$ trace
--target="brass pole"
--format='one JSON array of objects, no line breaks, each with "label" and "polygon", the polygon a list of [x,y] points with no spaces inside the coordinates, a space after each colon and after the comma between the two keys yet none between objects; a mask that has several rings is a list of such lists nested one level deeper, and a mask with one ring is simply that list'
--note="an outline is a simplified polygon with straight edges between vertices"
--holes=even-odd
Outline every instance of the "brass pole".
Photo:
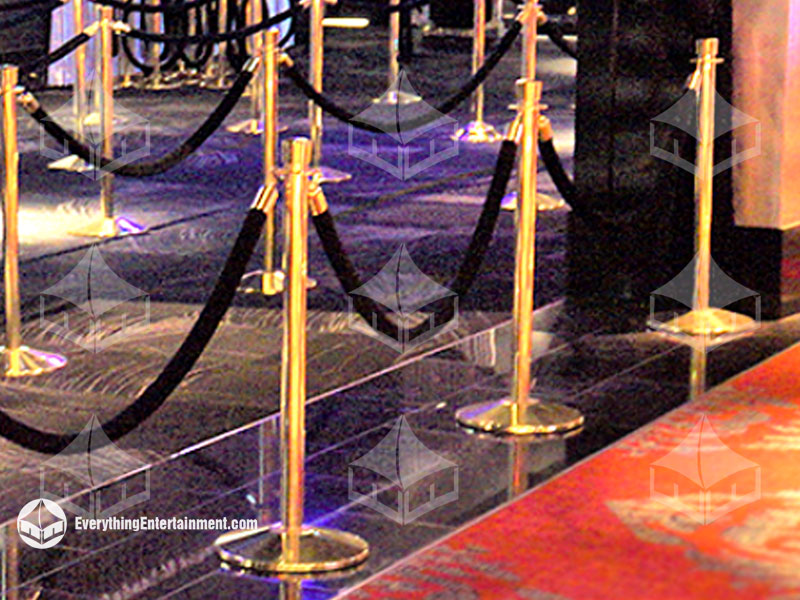
[{"label": "brass pole", "polygon": [[[392,86],[396,80],[399,74],[399,58],[400,13],[396,10],[390,13],[389,24],[389,78],[388,85]],[[390,6],[394,7],[400,5],[400,0],[390,0]]]},{"label": "brass pole", "polygon": [[18,67],[5,65],[2,70],[4,164],[5,176],[4,199],[4,267],[6,330],[6,347],[10,371],[17,371],[21,370],[19,351],[21,344],[21,327],[18,262],[19,249],[18,212],[18,163],[16,97],[15,89],[18,82]]},{"label": "brass pole", "polygon": [[[309,41],[310,51],[310,83],[317,92],[322,92],[323,78],[323,60],[324,44],[322,20],[324,16],[324,10],[325,0],[311,0],[310,11],[310,37]],[[310,127],[310,136],[313,148],[312,153],[311,165],[315,168],[320,167],[322,138],[322,109],[309,99],[308,104]]]},{"label": "brass pole", "polygon": [[717,65],[724,61],[718,57],[719,41],[715,38],[705,38],[696,41],[697,67],[693,80],[699,78],[699,87],[696,106],[698,129],[694,185],[695,217],[695,240],[694,285],[691,311],[666,323],[662,323],[652,319],[648,322],[651,327],[671,333],[687,334],[691,336],[715,336],[738,333],[756,328],[755,320],[744,315],[710,306],[711,232],[713,202],[715,93]]},{"label": "brass pole", "polygon": [[[152,69],[150,81],[147,87],[154,90],[162,89],[162,79],[160,63],[161,48],[161,44],[153,42],[150,49],[150,58]],[[153,12],[151,21],[153,33],[162,33],[162,13],[158,12]],[[160,0],[152,0],[152,6],[160,6]]]},{"label": "brass pole", "polygon": [[[75,81],[74,88],[75,92],[74,105],[76,124],[76,134],[79,140],[84,140],[84,122],[87,110],[86,103],[87,99],[86,86],[86,48],[85,44],[81,44],[75,51],[74,59],[75,63]],[[83,31],[84,27],[83,6],[83,0],[73,0],[74,31],[79,32]]]},{"label": "brass pole", "polygon": [[[251,117],[227,127],[227,131],[235,133],[243,133],[249,135],[258,135],[262,133],[261,124],[263,117],[263,103],[264,69],[261,69],[252,80],[245,95],[249,97],[251,113]],[[262,22],[262,9],[260,0],[251,5],[249,2],[246,7],[246,25],[249,26]],[[247,40],[249,51],[252,56],[261,56],[264,44],[262,32],[256,34]]]},{"label": "brass pole", "polygon": [[[267,187],[276,185],[275,169],[278,134],[278,96],[279,74],[277,60],[278,52],[279,30],[271,29],[263,34],[263,82],[261,103],[263,126],[262,142],[263,146],[263,185]],[[277,250],[275,240],[276,210],[274,209],[266,215],[265,230],[264,271],[262,278],[262,293],[269,296],[283,291],[283,273],[276,268]]]},{"label": "brass pole", "polygon": [[[101,151],[104,158],[111,160],[113,156],[113,76],[112,53],[112,31],[113,11],[112,7],[102,7],[100,12],[101,18],[100,36],[101,54],[101,78],[102,88],[100,109],[101,115]],[[113,216],[114,212],[113,195],[113,175],[109,172],[102,170],[98,170],[101,186],[101,206],[102,218],[109,223],[108,233],[112,236],[118,233]]]},{"label": "brass pole", "polygon": [[[491,125],[484,121],[484,88],[482,83],[477,88],[473,94],[471,104],[471,109],[476,117],[464,128],[460,130],[452,137],[460,141],[471,143],[492,143],[502,139],[500,133]],[[474,0],[473,25],[472,75],[474,75],[482,67],[485,57],[486,15],[486,0]]]},{"label": "brass pole", "polygon": [[18,226],[19,192],[18,172],[19,158],[17,139],[17,102],[18,66],[3,65],[0,75],[0,85],[2,90],[3,159],[5,181],[3,190],[4,230],[3,240],[5,300],[6,345],[0,349],[3,359],[5,377],[14,377],[36,375],[62,367],[67,362],[63,357],[30,349],[22,345],[19,281],[19,230]]},{"label": "brass pole", "polygon": [[[310,12],[309,21],[310,83],[317,92],[323,92],[324,35],[324,28],[323,23],[326,0],[310,0]],[[310,125],[309,133],[312,145],[311,166],[320,173],[320,181],[331,183],[345,181],[351,178],[351,175],[335,169],[321,165],[322,153],[323,119],[322,109],[309,99],[308,104],[309,121]]]},{"label": "brass pole", "polygon": [[[472,58],[472,73],[474,76],[483,64],[485,53],[486,21],[486,0],[474,0],[474,13],[473,17],[474,23],[473,45]],[[482,84],[478,86],[473,95],[472,102],[472,109],[475,114],[475,120],[479,122],[483,122],[484,104],[484,86]]]},{"label": "brass pole", "polygon": [[697,104],[697,119],[699,131],[696,154],[697,158],[694,187],[694,197],[696,209],[695,248],[697,259],[695,265],[695,287],[692,307],[694,311],[703,311],[709,309],[711,244],[711,228],[713,197],[713,167],[716,66],[721,60],[717,58],[718,50],[718,41],[715,37],[697,41],[698,66],[701,71],[700,93]]},{"label": "brass pole", "polygon": [[284,299],[284,323],[281,410],[285,417],[282,421],[281,450],[284,474],[282,504],[282,520],[284,524],[283,551],[286,560],[297,563],[300,558],[300,537],[303,521],[306,380],[306,320],[307,292],[305,279],[307,275],[308,178],[307,167],[310,157],[310,146],[306,140],[296,140],[290,145],[289,168],[286,178],[285,268],[288,278]]},{"label": "brass pole", "polygon": [[[226,58],[227,42],[222,42],[218,45],[217,82],[217,86],[221,88],[226,86]],[[218,28],[219,32],[225,32],[227,27],[227,14],[228,0],[219,0]]]}]

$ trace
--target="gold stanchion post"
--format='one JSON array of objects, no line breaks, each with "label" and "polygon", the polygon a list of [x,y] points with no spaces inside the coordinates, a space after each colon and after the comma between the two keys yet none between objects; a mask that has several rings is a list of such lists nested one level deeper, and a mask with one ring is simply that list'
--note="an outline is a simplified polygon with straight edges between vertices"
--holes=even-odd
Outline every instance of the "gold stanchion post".
[{"label": "gold stanchion post", "polygon": [[304,525],[304,481],[305,444],[307,271],[308,259],[307,246],[309,202],[309,164],[313,146],[306,138],[297,138],[285,147],[284,154],[288,163],[285,176],[286,186],[285,252],[284,263],[288,276],[284,299],[284,325],[281,391],[282,523],[276,525],[225,534],[216,540],[215,546],[223,561],[240,568],[275,573],[306,573],[335,571],[352,567],[366,560],[369,551],[367,543],[359,537],[346,532]]},{"label": "gold stanchion post", "polygon": [[[222,90],[229,89],[231,84],[226,54],[228,42],[220,42],[217,46],[217,51],[214,59],[210,61],[206,73],[206,79],[201,83],[201,87],[205,87],[209,89]],[[219,0],[218,4],[217,25],[219,33],[227,31],[228,11],[228,0]]]},{"label": "gold stanchion post", "polygon": [[[262,131],[263,181],[263,188],[267,190],[276,190],[277,182],[275,174],[276,155],[278,136],[278,57],[280,32],[276,28],[262,33],[262,39],[259,46],[262,60],[260,97],[261,95],[261,120],[264,124]],[[265,230],[264,268],[247,274],[243,277],[240,291],[247,293],[260,293],[267,296],[279,294],[284,291],[285,274],[277,265],[278,250],[275,237],[277,212],[273,209],[266,214]],[[245,282],[258,277],[258,285],[250,286]],[[309,288],[316,287],[316,281],[308,277]]]},{"label": "gold stanchion post", "polygon": [[[100,155],[107,160],[113,159],[113,136],[114,122],[112,53],[113,47],[112,35],[114,26],[113,15],[113,8],[104,6],[100,9],[100,77],[101,83],[100,106],[100,130],[101,142]],[[96,170],[101,186],[100,200],[101,204],[101,218],[84,227],[71,232],[72,235],[88,237],[107,238],[144,233],[145,229],[129,219],[114,216],[113,182],[113,173],[100,168],[98,163]]]},{"label": "gold stanchion post", "polygon": [[[74,63],[75,67],[74,74],[75,79],[73,85],[73,108],[76,138],[81,141],[85,140],[85,132],[84,127],[87,114],[86,67],[86,45],[82,44],[74,50]],[[93,167],[81,159],[76,155],[72,154],[47,164],[48,168],[54,170],[64,170],[76,172],[83,172],[90,171]],[[73,0],[73,29],[76,33],[84,30],[83,0]]]},{"label": "gold stanchion post", "polygon": [[[457,131],[454,138],[462,142],[473,143],[493,143],[501,140],[502,136],[494,127],[484,121],[484,87],[482,83],[474,92],[472,100],[472,109],[476,118],[463,128]],[[474,0],[474,24],[473,39],[472,72],[473,76],[483,66],[485,54],[486,24],[486,0]]]},{"label": "gold stanchion post", "polygon": [[696,41],[697,56],[695,77],[699,82],[697,105],[698,140],[697,145],[694,187],[694,196],[696,211],[695,234],[694,283],[692,311],[665,323],[649,320],[650,327],[669,333],[708,337],[739,333],[755,328],[755,321],[745,315],[710,306],[711,228],[712,218],[714,165],[713,161],[716,78],[716,67],[723,60],[718,57],[719,41],[715,38],[707,38]]},{"label": "gold stanchion post", "polygon": [[[519,17],[525,24],[525,32],[523,38],[523,48],[521,66],[521,73],[522,79],[536,80],[537,54],[537,40],[538,26],[546,21],[545,13],[541,9],[536,0],[530,0]],[[537,192],[536,199],[537,211],[541,212],[562,209],[567,205],[563,199]],[[539,138],[547,140],[552,139],[553,135],[552,126],[546,116],[540,114],[539,127]],[[505,210],[516,210],[519,193],[517,189],[506,194],[501,203],[501,208]],[[512,104],[513,110],[518,110],[518,104]]]},{"label": "gold stanchion post", "polygon": [[[261,73],[253,79],[246,94],[250,98],[251,110],[251,117],[227,127],[226,130],[233,133],[242,133],[248,135],[260,135],[263,131],[261,123],[263,116],[263,94],[261,93],[264,83],[261,79],[264,75],[264,68]],[[261,22],[262,18],[261,2],[255,2],[252,6],[248,3],[246,9],[246,22],[248,26]],[[257,57],[262,54],[263,46],[263,34],[257,34],[248,41],[251,45],[250,54]]]},{"label": "gold stanchion post", "polygon": [[498,401],[472,405],[459,410],[456,415],[460,424],[471,429],[499,434],[522,435],[559,433],[575,429],[583,424],[584,418],[578,411],[560,404],[544,402],[530,397],[533,323],[536,209],[535,196],[537,182],[536,161],[537,157],[536,142],[542,83],[530,80],[522,81],[523,88],[521,158],[519,167],[520,187],[520,202],[517,211],[517,234],[513,315],[514,351],[514,370],[511,397]]},{"label": "gold stanchion post", "polygon": [[[310,83],[317,92],[323,92],[324,33],[323,23],[325,3],[335,4],[336,0],[310,0],[309,32],[310,64]],[[322,108],[318,106],[310,99],[308,105],[310,128],[310,136],[313,149],[311,163],[313,168],[318,171],[322,183],[335,183],[352,179],[350,174],[321,164],[322,156],[323,115]]]},{"label": "gold stanchion post", "polygon": [[4,64],[1,68],[3,144],[4,186],[3,192],[4,224],[3,249],[4,256],[5,314],[6,345],[0,348],[3,361],[3,368],[5,377],[16,377],[38,375],[63,367],[67,360],[62,356],[28,348],[22,344],[19,284],[19,238],[18,219],[19,197],[18,171],[19,159],[17,140],[17,99],[18,67]]},{"label": "gold stanchion post", "polygon": [[[373,99],[374,104],[401,105],[409,104],[421,101],[421,97],[399,89],[399,47],[400,25],[400,13],[395,9],[389,16],[389,41],[388,45],[389,65],[389,74],[388,79],[389,91],[378,98]],[[390,0],[389,5],[394,8],[400,4],[400,0]]]}]

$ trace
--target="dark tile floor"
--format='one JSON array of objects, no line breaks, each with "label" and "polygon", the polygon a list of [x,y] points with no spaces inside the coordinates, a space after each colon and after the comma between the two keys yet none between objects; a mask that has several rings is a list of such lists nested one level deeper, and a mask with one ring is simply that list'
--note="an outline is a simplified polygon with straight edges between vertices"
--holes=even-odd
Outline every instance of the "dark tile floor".
[{"label": "dark tile floor", "polygon": [[[690,348],[660,335],[643,331],[615,334],[579,329],[580,315],[561,303],[539,310],[537,323],[550,325],[546,330],[537,329],[536,368],[541,396],[580,408],[587,419],[584,429],[569,437],[513,440],[469,433],[456,426],[453,411],[467,404],[501,398],[509,385],[508,356],[504,356],[510,325],[494,327],[362,383],[320,398],[308,406],[306,521],[360,534],[371,544],[372,556],[361,568],[337,578],[291,584],[223,570],[210,546],[219,531],[70,532],[58,547],[43,553],[18,544],[11,553],[7,536],[6,562],[18,568],[20,585],[27,595],[39,590],[42,598],[163,598],[281,598],[281,585],[299,598],[328,598],[549,478],[687,400],[689,393]],[[149,467],[148,499],[124,511],[126,517],[258,518],[264,524],[280,520],[280,460],[277,417],[271,417]],[[455,498],[412,519],[378,512],[358,498],[378,484],[378,499],[390,507],[396,506],[397,487],[354,462],[379,446],[397,427],[400,418],[423,446],[458,470],[457,489],[450,468],[425,477],[422,487],[411,490],[410,507],[422,506],[430,484],[440,495],[457,490]],[[711,350],[708,355],[708,385],[717,384],[800,339],[800,318],[762,325],[755,333]],[[100,491],[103,498],[119,498],[121,480]],[[144,489],[141,473],[129,478],[129,492]],[[88,506],[86,493],[74,503]],[[378,452],[382,461],[395,458]]]}]

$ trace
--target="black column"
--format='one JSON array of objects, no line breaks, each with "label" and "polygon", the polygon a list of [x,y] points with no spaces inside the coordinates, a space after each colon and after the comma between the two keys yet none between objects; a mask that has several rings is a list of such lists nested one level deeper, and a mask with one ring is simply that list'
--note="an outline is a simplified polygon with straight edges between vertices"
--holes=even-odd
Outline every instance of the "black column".
[{"label": "black column", "polygon": [[[719,69],[717,90],[730,99],[730,3],[693,1],[595,0],[579,4],[575,178],[579,197],[570,216],[568,260],[568,295],[575,301],[610,305],[629,302],[645,306],[651,292],[668,281],[691,260],[693,253],[693,176],[689,172],[651,154],[651,123],[656,146],[670,150],[675,139],[681,156],[694,163],[695,138],[677,129],[651,121],[686,94],[685,82],[693,67],[695,39],[702,37],[720,37],[720,54],[728,59]],[[731,218],[730,172],[715,177],[715,229],[729,225]],[[717,139],[717,152],[725,152],[726,139]]]}]

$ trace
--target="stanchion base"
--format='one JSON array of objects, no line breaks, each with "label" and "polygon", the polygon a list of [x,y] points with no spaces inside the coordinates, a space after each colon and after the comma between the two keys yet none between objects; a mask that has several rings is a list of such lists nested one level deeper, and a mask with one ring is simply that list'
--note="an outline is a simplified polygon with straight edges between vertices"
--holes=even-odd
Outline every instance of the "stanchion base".
[{"label": "stanchion base", "polygon": [[67,359],[60,355],[32,349],[26,346],[22,346],[16,350],[10,350],[5,347],[0,347],[4,374],[5,377],[15,377],[34,376],[54,371],[66,365]]},{"label": "stanchion base", "polygon": [[348,173],[326,166],[319,166],[314,169],[320,174],[319,183],[340,183],[352,179],[352,175]]},{"label": "stanchion base", "polygon": [[[261,135],[263,132],[263,127],[260,120],[251,118],[232,125],[227,127],[226,126],[226,131],[233,133],[242,133],[248,135]],[[277,133],[282,133],[288,130],[288,126],[285,125],[277,128]]]},{"label": "stanchion base", "polygon": [[[285,288],[285,273],[280,270],[269,272],[262,270],[258,270],[244,275],[241,280],[241,284],[237,291],[245,293],[261,294],[267,296],[277,295],[283,292]],[[318,283],[314,278],[307,277],[307,289],[313,289],[317,287]],[[252,285],[246,285],[250,280],[255,280]]]},{"label": "stanchion base", "polygon": [[253,530],[235,531],[220,536],[214,543],[219,556],[224,562],[243,569],[268,573],[305,573],[337,571],[349,568],[364,562],[369,554],[369,547],[366,541],[356,535],[332,529],[315,527],[303,527],[299,539],[299,557],[295,560],[287,560],[283,552],[282,528],[279,524]]},{"label": "stanchion base", "polygon": [[[542,212],[558,210],[567,207],[566,202],[562,199],[545,194],[537,193],[537,212]],[[501,210],[514,211],[517,207],[518,193],[516,191],[507,193],[501,201]]]},{"label": "stanchion base", "polygon": [[172,81],[166,79],[162,75],[157,79],[150,77],[143,79],[139,88],[140,89],[148,91],[166,91],[180,88],[183,84],[179,81],[172,80]]},{"label": "stanchion base", "polygon": [[[95,111],[90,113],[85,117],[83,122],[85,126],[94,127],[99,127],[101,122],[100,113]],[[126,124],[126,119],[122,117],[117,114],[115,114],[113,118],[113,124],[115,127],[120,126]]]},{"label": "stanchion base", "polygon": [[758,325],[754,319],[738,313],[717,308],[709,308],[701,310],[693,310],[681,316],[666,322],[659,322],[652,319],[648,320],[648,326],[653,329],[667,333],[694,336],[705,336],[710,337],[741,333],[755,329]]},{"label": "stanchion base", "polygon": [[471,121],[466,127],[459,129],[451,139],[461,142],[478,144],[481,143],[494,143],[502,140],[503,136],[491,125],[482,121]]},{"label": "stanchion base", "polygon": [[523,436],[528,435],[543,435],[567,432],[582,427],[584,418],[579,411],[560,404],[530,399],[523,405],[516,422],[512,424],[512,410],[515,406],[514,402],[507,398],[499,401],[475,404],[462,408],[456,412],[456,418],[460,425],[473,430],[496,434]]},{"label": "stanchion base", "polygon": [[85,162],[85,161],[76,155],[69,155],[67,156],[52,162],[48,164],[48,169],[55,170],[62,170],[74,172],[88,172],[94,170],[94,167]]},{"label": "stanchion base", "polygon": [[389,90],[380,97],[372,99],[373,104],[390,105],[405,105],[415,103],[420,101],[423,99],[418,95],[402,91],[394,90]]},{"label": "stanchion base", "polygon": [[216,76],[211,80],[205,80],[200,82],[199,87],[210,90],[219,91],[227,91],[232,87],[233,83],[231,79],[227,76],[221,78]]},{"label": "stanchion base", "polygon": [[96,221],[91,222],[87,226],[68,232],[71,235],[82,237],[111,238],[120,236],[135,235],[146,233],[146,228],[124,217],[118,217],[114,218],[102,218]]}]

